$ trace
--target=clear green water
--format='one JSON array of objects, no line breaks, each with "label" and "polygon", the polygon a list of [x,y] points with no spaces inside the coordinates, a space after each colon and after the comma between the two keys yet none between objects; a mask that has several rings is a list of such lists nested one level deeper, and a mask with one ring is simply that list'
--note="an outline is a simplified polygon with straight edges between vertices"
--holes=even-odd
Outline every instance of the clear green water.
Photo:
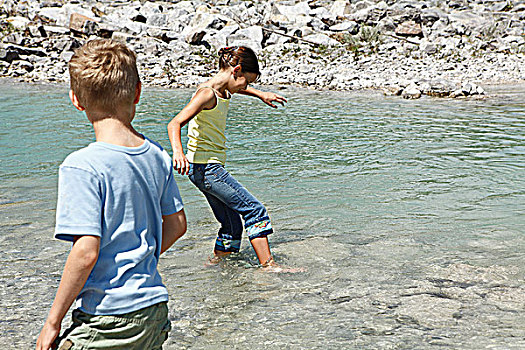
[{"label": "clear green water", "polygon": [[[498,95],[485,100],[456,100],[422,99],[413,102],[372,93],[344,93],[281,91],[290,100],[287,108],[273,110],[250,98],[235,97],[230,111],[228,169],[267,206],[277,231],[270,239],[277,259],[287,266],[307,268],[307,272],[296,274],[267,274],[255,268],[255,257],[246,240],[240,254],[215,269],[202,266],[212,249],[217,225],[203,197],[184,176],[177,177],[190,223],[187,235],[162,257],[160,269],[170,292],[170,317],[174,325],[165,349],[348,349],[481,348],[516,349],[525,347],[525,236],[525,86],[499,88]],[[58,166],[67,154],[94,141],[88,121],[69,104],[66,87],[1,84],[0,89],[0,230],[0,344],[4,348],[32,348],[54,296],[69,245],[52,239]],[[192,90],[146,90],[137,111],[136,128],[169,149],[165,124],[189,100]]]}]

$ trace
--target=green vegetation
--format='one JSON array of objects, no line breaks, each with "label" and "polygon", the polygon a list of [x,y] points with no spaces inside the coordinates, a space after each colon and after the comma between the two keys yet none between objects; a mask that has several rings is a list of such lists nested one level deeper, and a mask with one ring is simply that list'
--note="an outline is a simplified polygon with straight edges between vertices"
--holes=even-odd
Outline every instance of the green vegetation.
[{"label": "green vegetation", "polygon": [[1,21],[0,24],[0,35],[3,36],[7,35],[14,32],[19,31],[9,22]]},{"label": "green vegetation", "polygon": [[348,51],[352,52],[356,57],[360,54],[372,53],[377,52],[380,45],[383,41],[383,39],[378,28],[369,26],[361,26],[359,31],[357,35],[346,34],[348,33],[335,35],[333,38],[343,44]]}]

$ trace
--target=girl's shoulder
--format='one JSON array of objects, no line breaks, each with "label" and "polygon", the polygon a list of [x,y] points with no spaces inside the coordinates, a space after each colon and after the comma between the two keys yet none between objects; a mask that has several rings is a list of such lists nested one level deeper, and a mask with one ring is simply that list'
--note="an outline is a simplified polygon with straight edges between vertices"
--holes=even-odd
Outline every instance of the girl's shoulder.
[{"label": "girl's shoulder", "polygon": [[193,99],[197,100],[199,104],[201,104],[205,110],[212,109],[217,105],[217,95],[216,91],[212,88],[208,86],[204,85],[199,85],[197,89],[193,95]]}]

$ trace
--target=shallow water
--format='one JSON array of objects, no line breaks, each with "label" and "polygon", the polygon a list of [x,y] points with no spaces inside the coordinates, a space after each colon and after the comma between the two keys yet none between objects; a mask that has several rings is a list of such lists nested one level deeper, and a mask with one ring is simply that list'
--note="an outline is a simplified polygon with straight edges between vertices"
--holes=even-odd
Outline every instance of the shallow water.
[{"label": "shallow water", "polygon": [[[184,176],[177,177],[189,220],[188,233],[162,257],[160,267],[170,294],[170,316],[173,328],[164,349],[423,349],[446,348],[469,349],[517,349],[525,347],[525,238],[525,86],[488,89],[498,94],[484,100],[423,99],[411,102],[374,93],[337,93],[282,90],[289,101],[287,108],[274,110],[246,97],[234,97],[230,113],[228,169],[267,206],[277,232],[270,239],[277,260],[291,267],[305,267],[307,272],[295,274],[268,274],[256,268],[255,256],[246,240],[240,253],[214,269],[202,266],[211,251],[218,227],[203,197]],[[0,164],[0,253],[0,348],[32,348],[56,292],[69,244],[52,239],[58,166],[66,155],[94,140],[87,119],[69,104],[66,87],[1,84],[0,89]],[[135,128],[169,148],[165,127],[170,117],[182,108],[192,94],[189,90],[153,90],[147,88],[139,105]],[[63,328],[71,322],[68,315]]]}]

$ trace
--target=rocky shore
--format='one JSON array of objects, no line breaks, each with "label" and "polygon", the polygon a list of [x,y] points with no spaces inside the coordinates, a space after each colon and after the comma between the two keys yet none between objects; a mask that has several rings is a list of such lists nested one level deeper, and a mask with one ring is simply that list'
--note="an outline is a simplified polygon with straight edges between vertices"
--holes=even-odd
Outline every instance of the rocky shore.
[{"label": "rocky shore", "polygon": [[484,94],[483,84],[516,83],[525,81],[525,1],[450,0],[444,1],[376,1],[368,0],[252,1],[230,0],[198,1],[126,1],[0,0],[0,76],[31,82],[68,82],[67,63],[75,49],[88,40],[99,37],[112,38],[125,42],[137,52],[141,77],[145,84],[168,87],[193,87],[217,71],[217,49],[224,46],[247,45],[257,52],[263,67],[260,84],[288,85],[329,90],[381,89],[387,94],[400,95],[406,98],[417,98],[422,95],[456,97]]}]

